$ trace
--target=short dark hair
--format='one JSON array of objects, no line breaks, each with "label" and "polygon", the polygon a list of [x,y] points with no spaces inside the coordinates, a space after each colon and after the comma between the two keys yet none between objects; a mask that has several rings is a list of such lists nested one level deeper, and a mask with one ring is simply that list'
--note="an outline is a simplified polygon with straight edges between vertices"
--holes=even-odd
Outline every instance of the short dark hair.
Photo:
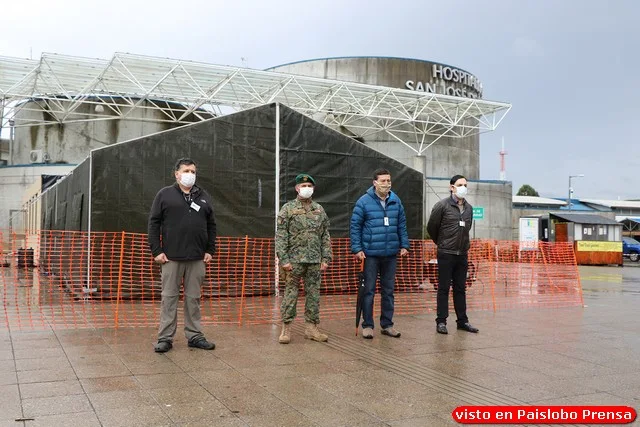
[{"label": "short dark hair", "polygon": [[454,185],[456,181],[460,179],[465,179],[466,181],[466,177],[458,174],[453,176],[450,181],[450,185]]},{"label": "short dark hair", "polygon": [[375,171],[373,175],[373,180],[377,180],[380,175],[390,175],[390,173],[387,169],[381,168],[380,168],[376,170]]},{"label": "short dark hair", "polygon": [[189,158],[182,158],[178,159],[175,165],[175,171],[177,171],[180,169],[181,165],[187,165],[185,166],[193,165],[197,167],[196,163],[191,159]]}]

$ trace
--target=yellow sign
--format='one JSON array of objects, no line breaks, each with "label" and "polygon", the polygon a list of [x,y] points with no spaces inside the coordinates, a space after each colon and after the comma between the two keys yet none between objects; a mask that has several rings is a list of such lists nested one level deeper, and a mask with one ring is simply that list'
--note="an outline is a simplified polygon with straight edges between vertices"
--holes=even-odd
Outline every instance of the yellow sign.
[{"label": "yellow sign", "polygon": [[577,241],[577,251],[592,252],[622,252],[622,242],[616,241]]}]

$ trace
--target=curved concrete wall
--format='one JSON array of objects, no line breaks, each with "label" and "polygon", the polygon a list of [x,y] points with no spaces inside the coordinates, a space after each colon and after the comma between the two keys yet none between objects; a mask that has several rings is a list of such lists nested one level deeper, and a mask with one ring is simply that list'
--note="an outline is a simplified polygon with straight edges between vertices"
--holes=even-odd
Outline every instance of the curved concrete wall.
[{"label": "curved concrete wall", "polygon": [[414,59],[385,57],[343,57],[341,58],[327,58],[303,61],[272,67],[267,70],[294,74],[370,84],[374,85],[424,91],[449,95],[478,98],[482,98],[482,84],[476,76],[462,69],[448,65],[435,62]]},{"label": "curved concrete wall", "polygon": [[[426,61],[412,59],[377,57],[348,57],[344,58],[330,58],[304,61],[273,67],[268,70],[301,75],[405,89],[413,88],[436,93],[453,95],[463,93],[470,97],[481,97],[481,84],[475,76],[463,70],[447,65]],[[370,137],[366,137],[363,142],[373,148],[422,172],[427,176],[446,177],[460,173],[472,179],[480,179],[479,162],[479,135],[462,138],[441,138],[427,150],[425,157],[417,158],[414,152],[385,133],[379,133]],[[349,134],[349,129],[336,129],[344,133]],[[427,144],[433,141],[432,137],[424,139]]]},{"label": "curved concrete wall", "polygon": [[[163,131],[178,126],[172,123],[164,122],[169,118],[163,112],[152,107],[150,103],[144,101],[139,108],[135,109],[128,114],[126,119],[116,118],[109,120],[94,120],[15,128],[15,140],[13,144],[12,163],[16,165],[30,163],[30,150],[41,150],[48,155],[48,163],[81,163],[88,155],[90,150]],[[49,113],[43,110],[36,101],[30,101],[28,106],[21,109],[17,114],[21,122],[31,120],[38,122],[51,117]],[[86,103],[79,106],[76,111],[85,119],[95,118],[95,105]],[[160,101],[155,101],[155,105],[170,106],[177,108],[185,108]],[[120,108],[124,113],[128,109],[123,100]],[[110,109],[105,107],[102,115],[111,112],[115,115]]]}]

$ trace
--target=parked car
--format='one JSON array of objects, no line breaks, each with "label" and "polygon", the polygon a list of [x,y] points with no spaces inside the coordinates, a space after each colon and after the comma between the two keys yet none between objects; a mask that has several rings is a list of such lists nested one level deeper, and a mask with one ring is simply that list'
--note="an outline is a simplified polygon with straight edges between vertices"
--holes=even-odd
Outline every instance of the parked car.
[{"label": "parked car", "polygon": [[623,256],[628,258],[632,261],[637,263],[640,259],[640,242],[630,237],[623,237]]}]

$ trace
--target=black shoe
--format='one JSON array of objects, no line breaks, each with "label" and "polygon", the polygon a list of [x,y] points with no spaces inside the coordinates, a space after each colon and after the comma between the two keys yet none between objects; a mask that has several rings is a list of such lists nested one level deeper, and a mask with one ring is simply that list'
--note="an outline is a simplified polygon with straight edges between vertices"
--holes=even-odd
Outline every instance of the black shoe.
[{"label": "black shoe", "polygon": [[172,343],[167,341],[161,341],[154,345],[154,351],[157,353],[163,353],[167,352],[172,349]]},{"label": "black shoe", "polygon": [[215,349],[215,344],[212,342],[207,341],[206,338],[202,337],[193,341],[189,341],[188,343],[188,347],[195,348],[197,348],[207,350],[211,350]]},{"label": "black shoe", "polygon": [[458,324],[456,329],[463,330],[473,333],[478,333],[480,329],[473,327],[470,323],[466,322],[468,323]]},{"label": "black shoe", "polygon": [[437,326],[437,332],[441,334],[448,334],[448,332],[447,327],[445,323],[438,323]]}]

